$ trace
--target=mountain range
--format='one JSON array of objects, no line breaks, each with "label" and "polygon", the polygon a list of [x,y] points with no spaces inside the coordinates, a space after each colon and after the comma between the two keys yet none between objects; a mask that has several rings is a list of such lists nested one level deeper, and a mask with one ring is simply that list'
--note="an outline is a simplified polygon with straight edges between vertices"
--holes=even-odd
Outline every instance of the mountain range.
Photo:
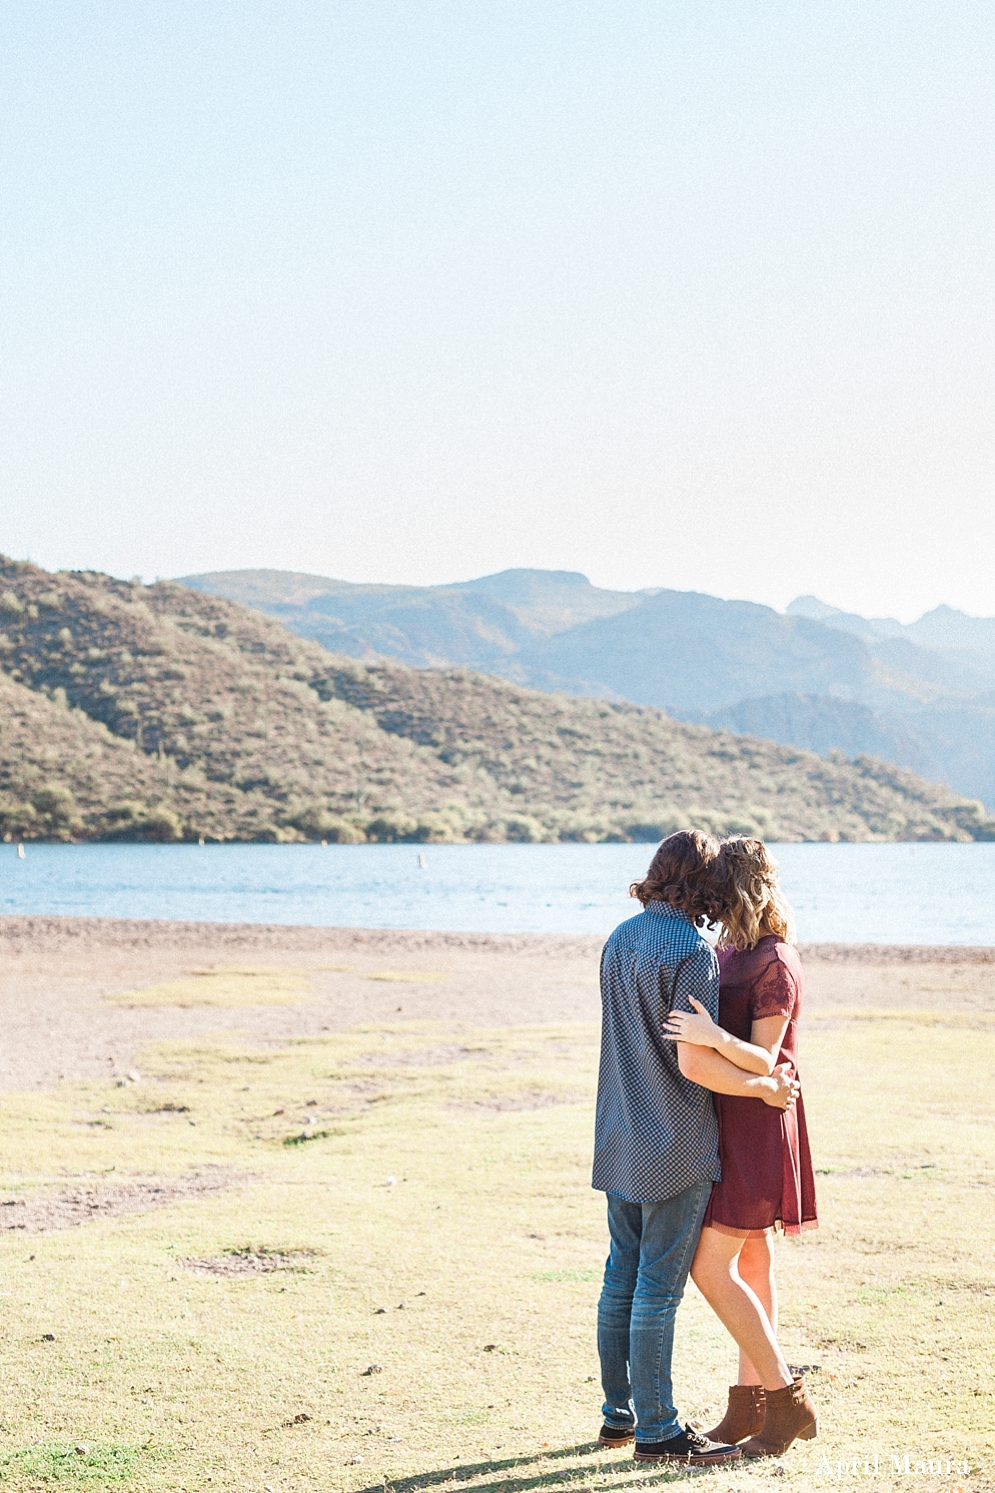
[{"label": "mountain range", "polygon": [[662,588],[628,592],[597,588],[578,572],[511,570],[467,582],[427,587],[349,583],[315,575],[251,569],[186,576],[181,584],[267,612],[296,634],[358,659],[392,658],[415,668],[466,666],[538,689],[657,707],[678,719],[749,734],[812,751],[875,755],[995,805],[995,618],[977,618],[942,605],[911,624],[849,614],[809,596],[797,598],[784,614],[757,604]]},{"label": "mountain range", "polygon": [[[46,572],[33,565],[0,559],[0,833],[6,839],[437,841],[654,841],[679,824],[791,840],[995,839],[995,824],[979,803],[870,756],[847,761],[673,719],[652,706],[541,691],[463,667],[423,667],[330,651],[242,603],[173,582],[145,586],[93,572]],[[539,594],[525,632],[574,625],[567,600]]]}]

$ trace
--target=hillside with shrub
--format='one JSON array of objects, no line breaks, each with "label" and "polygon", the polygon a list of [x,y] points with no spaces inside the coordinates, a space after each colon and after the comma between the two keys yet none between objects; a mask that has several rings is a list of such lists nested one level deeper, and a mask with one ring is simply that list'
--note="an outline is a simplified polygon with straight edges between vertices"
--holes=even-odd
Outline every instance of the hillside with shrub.
[{"label": "hillside with shrub", "polygon": [[783,614],[759,604],[661,588],[630,592],[602,589],[575,572],[514,569],[460,583],[431,586],[356,584],[317,575],[271,570],[219,572],[182,578],[185,585],[268,612],[292,631],[339,653],[367,661],[386,656],[414,667],[470,667],[530,687],[651,706],[696,724],[748,733],[811,751],[877,755],[995,806],[995,618],[973,618],[943,605],[909,625],[845,613],[810,596],[797,598]]},{"label": "hillside with shrub", "polygon": [[759,832],[773,839],[969,839],[995,836],[980,804],[872,758],[830,760],[766,741],[679,723],[653,708],[542,693],[463,669],[415,670],[394,663],[363,664],[288,633],[280,623],[234,602],[168,582],[145,586],[90,572],[50,574],[27,563],[0,562],[0,662],[2,685],[0,828],[5,837],[392,841],[655,839],[676,825],[690,823],[724,832]]}]

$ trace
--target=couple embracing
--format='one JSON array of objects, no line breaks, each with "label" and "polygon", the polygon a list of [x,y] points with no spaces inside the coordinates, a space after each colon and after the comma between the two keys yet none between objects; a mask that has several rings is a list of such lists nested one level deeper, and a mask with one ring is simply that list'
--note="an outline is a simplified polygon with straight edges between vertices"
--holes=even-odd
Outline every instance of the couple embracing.
[{"label": "couple embracing", "polygon": [[[611,1245],[598,1312],[598,1338],[604,1399],[602,1446],[634,1445],[635,1460],[703,1465],[783,1454],[795,1439],[815,1437],[818,1419],[803,1380],[792,1375],[778,1344],[772,1236],[777,1227],[791,1235],[816,1224],[814,1184],[796,1065],[797,1021],[803,994],[802,966],[792,943],[791,916],[765,845],[755,838],[718,842],[697,831],[673,833],[657,849],[645,879],[630,888],[645,910],[616,929],[603,950],[601,973],[603,1015],[593,1185],[607,1194]],[[739,1374],[721,1422],[705,1436],[679,1424],[673,1401],[671,1363],[676,1312],[689,1274],[739,1347]],[[698,930],[705,921],[722,923],[719,955]]]}]

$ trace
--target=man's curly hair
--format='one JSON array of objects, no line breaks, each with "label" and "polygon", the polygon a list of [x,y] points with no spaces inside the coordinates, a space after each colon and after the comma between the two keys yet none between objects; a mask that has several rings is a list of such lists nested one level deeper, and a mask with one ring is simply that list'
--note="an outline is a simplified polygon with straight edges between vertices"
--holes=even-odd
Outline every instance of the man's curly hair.
[{"label": "man's curly hair", "polygon": [[638,899],[644,906],[651,901],[662,901],[684,911],[694,920],[703,915],[712,918],[722,902],[717,871],[719,844],[712,836],[696,830],[675,832],[664,839],[654,854],[645,878],[630,885],[630,895]]}]

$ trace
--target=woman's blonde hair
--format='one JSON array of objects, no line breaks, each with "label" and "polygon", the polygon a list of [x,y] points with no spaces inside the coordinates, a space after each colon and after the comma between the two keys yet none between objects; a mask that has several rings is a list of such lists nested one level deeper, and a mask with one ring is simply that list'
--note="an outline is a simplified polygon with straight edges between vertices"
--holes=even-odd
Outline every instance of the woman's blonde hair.
[{"label": "woman's blonde hair", "polygon": [[753,948],[762,936],[772,932],[790,944],[795,941],[794,914],[781,889],[777,873],[777,865],[762,840],[750,838],[734,838],[725,841],[720,847],[720,868],[723,885],[724,927],[720,940],[721,946],[747,950]]}]

